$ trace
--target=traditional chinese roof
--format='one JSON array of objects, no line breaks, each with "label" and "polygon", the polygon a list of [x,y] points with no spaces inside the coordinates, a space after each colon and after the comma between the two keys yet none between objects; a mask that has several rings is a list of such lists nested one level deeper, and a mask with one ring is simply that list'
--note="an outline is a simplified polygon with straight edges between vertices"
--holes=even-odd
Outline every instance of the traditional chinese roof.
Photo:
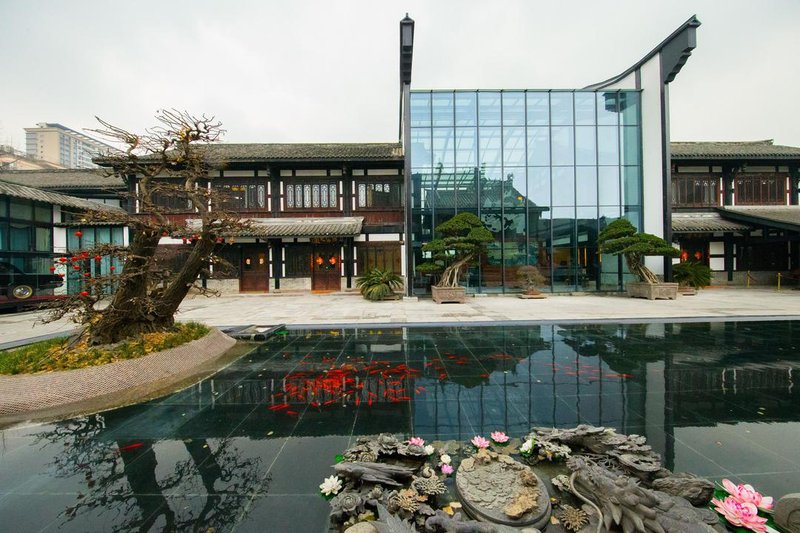
[{"label": "traditional chinese roof", "polygon": [[751,224],[767,226],[779,229],[794,231],[800,231],[800,206],[727,206],[727,207],[716,208],[725,218]]},{"label": "traditional chinese roof", "polygon": [[77,189],[91,188],[96,189],[124,189],[125,185],[122,179],[116,176],[109,176],[105,170],[76,169],[58,169],[54,170],[21,170],[0,172],[0,180],[11,183],[48,190]]},{"label": "traditional chinese roof", "polygon": [[[267,238],[296,237],[350,237],[360,235],[364,217],[322,217],[320,218],[255,218],[249,219],[250,227],[237,232],[235,236]],[[195,230],[199,228],[200,221],[196,219],[187,220],[187,225],[190,230]]]},{"label": "traditional chinese roof", "polygon": [[793,147],[773,144],[773,140],[727,142],[720,141],[708,142],[671,142],[670,146],[672,159],[772,159],[800,159],[800,147]]},{"label": "traditional chinese roof", "polygon": [[752,229],[750,225],[724,219],[719,213],[713,212],[697,212],[693,213],[673,213],[672,218],[672,231],[676,233],[717,232],[742,232]]},{"label": "traditional chinese roof", "polygon": [[57,193],[45,191],[36,188],[10,183],[6,181],[0,180],[0,195],[4,195],[47,203],[51,204],[88,210],[101,211],[113,211],[124,212],[121,208],[112,206]]},{"label": "traditional chinese roof", "polygon": [[[334,162],[358,161],[403,161],[403,152],[401,143],[253,143],[243,144],[222,143],[196,146],[206,154],[206,160],[209,164],[216,165],[234,162]],[[98,164],[112,166],[115,160],[101,157],[94,160]]]}]

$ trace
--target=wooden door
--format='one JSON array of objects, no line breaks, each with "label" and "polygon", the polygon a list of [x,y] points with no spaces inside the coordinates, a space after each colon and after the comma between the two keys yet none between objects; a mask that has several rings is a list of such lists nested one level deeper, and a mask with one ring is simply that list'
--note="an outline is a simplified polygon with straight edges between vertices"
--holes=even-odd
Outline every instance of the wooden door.
[{"label": "wooden door", "polygon": [[240,291],[245,292],[268,292],[269,288],[269,260],[268,249],[265,245],[260,247],[244,247],[242,251],[242,262],[240,282]]},{"label": "wooden door", "polygon": [[341,291],[341,273],[339,251],[338,245],[319,245],[314,248],[312,259],[312,290],[319,291]]}]

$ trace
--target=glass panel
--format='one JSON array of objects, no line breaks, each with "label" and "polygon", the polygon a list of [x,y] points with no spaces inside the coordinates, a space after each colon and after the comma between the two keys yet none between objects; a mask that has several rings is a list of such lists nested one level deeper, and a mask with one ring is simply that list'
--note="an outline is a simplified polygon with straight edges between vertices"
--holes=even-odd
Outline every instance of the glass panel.
[{"label": "glass panel", "polygon": [[420,93],[412,92],[410,96],[410,104],[411,126],[423,126],[427,127],[431,125],[431,94],[427,92]]},{"label": "glass panel", "polygon": [[311,207],[312,203],[311,198],[312,193],[311,192],[311,185],[306,183],[303,187],[303,200],[304,198],[303,206],[307,208]]},{"label": "glass panel", "polygon": [[433,156],[434,166],[442,165],[446,167],[452,167],[454,164],[454,152],[455,148],[453,142],[453,128],[433,128]]},{"label": "glass panel", "polygon": [[569,125],[573,124],[573,92],[550,92],[551,116],[551,125]]},{"label": "glass panel", "polygon": [[503,179],[502,169],[496,168],[489,168],[487,169],[482,169],[481,182],[481,205],[484,210],[498,209],[498,213],[501,206]]},{"label": "glass panel", "polygon": [[599,266],[597,251],[598,224],[596,207],[577,207],[576,212],[577,264],[576,275],[577,289],[583,291],[596,290]]},{"label": "glass panel", "polygon": [[122,245],[124,241],[123,228],[114,227],[116,228],[111,228],[111,243],[113,244]]},{"label": "glass panel", "polygon": [[37,203],[35,206],[35,220],[41,222],[52,222],[53,218],[52,211],[52,206]]},{"label": "glass panel", "polygon": [[526,185],[525,168],[505,168],[506,178],[504,189],[503,234],[503,260],[505,279],[505,290],[511,289],[517,285],[516,273],[519,266],[527,264],[528,260],[527,241],[527,234],[526,227],[528,202],[525,197]]},{"label": "glass panel", "polygon": [[550,205],[550,167],[533,167],[528,169],[528,192],[529,200],[538,206],[546,207]]},{"label": "glass panel", "polygon": [[46,252],[51,250],[51,237],[52,229],[48,227],[35,227],[35,240],[36,238],[35,247],[36,251],[42,251]]},{"label": "glass panel", "polygon": [[[4,251],[8,249],[8,244],[7,240],[8,228],[9,226],[7,222],[0,221],[0,250]],[[2,199],[0,199],[0,202],[2,202]]]},{"label": "glass panel", "polygon": [[598,165],[619,165],[619,154],[617,142],[618,136],[618,128],[610,126],[598,126],[597,138],[598,150]]},{"label": "glass panel", "polygon": [[521,126],[525,125],[525,93],[521,92],[502,92],[503,126]]},{"label": "glass panel", "polygon": [[619,167],[599,167],[599,183],[598,187],[599,197],[598,196],[599,205],[619,205],[621,200],[620,197],[620,171]]},{"label": "glass panel", "polygon": [[320,184],[312,184],[312,207],[316,208],[320,207]]},{"label": "glass panel", "polygon": [[32,220],[33,216],[33,210],[32,203],[24,200],[18,200],[11,198],[10,201],[10,217],[12,218],[24,220]]},{"label": "glass panel", "polygon": [[622,111],[622,125],[638,125],[639,121],[640,93],[636,92],[622,92],[620,95],[620,104]]},{"label": "glass panel", "polygon": [[31,251],[31,226],[24,224],[18,224],[12,223],[10,226],[10,250],[19,251]]},{"label": "glass panel", "polygon": [[640,205],[641,176],[640,174],[639,167],[623,167],[624,195],[624,205],[629,206]]},{"label": "glass panel", "polygon": [[110,237],[111,239],[111,233],[110,228],[104,228],[98,227],[95,232],[96,236],[96,242],[102,244],[106,244],[111,242]]},{"label": "glass panel", "polygon": [[581,206],[597,206],[597,171],[596,167],[578,167],[576,170],[576,205]]},{"label": "glass panel", "polygon": [[265,208],[266,200],[266,186],[262,184],[257,186],[257,203],[258,207],[262,209]]},{"label": "glass panel", "polygon": [[455,126],[477,126],[477,94],[473,92],[455,92]]},{"label": "glass panel", "polygon": [[455,133],[456,138],[455,147],[456,148],[455,159],[457,166],[477,166],[477,128],[456,128]]},{"label": "glass panel", "polygon": [[293,185],[289,185],[287,186],[286,187],[286,206],[289,208],[294,208],[294,187]]},{"label": "glass panel", "polygon": [[432,133],[431,129],[425,129],[415,128],[411,130],[411,159],[412,165],[416,168],[430,168],[432,165]]},{"label": "glass panel", "polygon": [[569,291],[574,290],[577,281],[576,276],[577,250],[575,244],[575,215],[574,208],[553,208],[552,236],[552,262],[553,266],[552,285],[554,291]]},{"label": "glass panel", "polygon": [[366,207],[366,184],[361,183],[363,184],[358,184],[358,206],[361,207]]},{"label": "glass panel", "polygon": [[548,127],[529,127],[527,132],[528,138],[528,164],[535,166],[549,166],[550,162],[550,149],[549,136],[550,132]]},{"label": "glass panel", "polygon": [[527,121],[528,125],[550,125],[549,115],[549,92],[536,92],[526,92],[527,100]]},{"label": "glass panel", "polygon": [[622,165],[637,165],[641,163],[640,154],[639,127],[634,126],[628,126],[621,128],[620,139],[622,145]]},{"label": "glass panel", "polygon": [[504,158],[503,162],[504,166],[523,166],[526,164],[525,127],[514,127],[512,128],[504,128],[503,133],[503,154]]},{"label": "glass panel", "polygon": [[490,166],[501,166],[502,160],[501,128],[485,127],[479,129],[479,160],[481,165]]},{"label": "glass panel", "polygon": [[436,92],[432,94],[432,126],[452,126],[454,119],[454,97],[453,93],[447,92]]},{"label": "glass panel", "polygon": [[478,114],[480,126],[497,126],[501,125],[501,92],[478,92]]},{"label": "glass panel", "polygon": [[574,169],[571,167],[554,167],[552,170],[552,200],[554,206],[574,206],[575,200]]},{"label": "glass panel", "polygon": [[575,92],[575,121],[576,125],[595,125],[595,109],[596,93],[592,92]]},{"label": "glass panel", "polygon": [[328,186],[323,184],[320,188],[321,190],[321,206],[323,207],[327,207],[331,204],[329,204],[328,195]]},{"label": "glass panel", "polygon": [[597,161],[596,156],[597,146],[596,148],[595,130],[595,126],[578,126],[576,129],[576,165],[596,165]]},{"label": "glass panel", "polygon": [[614,92],[609,92],[605,93],[597,93],[597,103],[598,125],[618,125],[619,115],[619,103],[620,93]]},{"label": "glass panel", "polygon": [[0,197],[0,218],[4,218],[7,217],[8,208],[7,207],[7,198]]},{"label": "glass panel", "polygon": [[502,274],[503,242],[502,237],[504,222],[501,206],[504,184],[503,176],[500,169],[489,169],[484,172],[481,187],[481,203],[482,207],[481,218],[496,239],[488,244],[486,253],[481,259],[481,287],[492,292],[502,291]]},{"label": "glass panel", "polygon": [[329,192],[329,198],[330,202],[329,207],[334,208],[338,208],[339,203],[338,202],[338,188],[337,184],[328,184]]},{"label": "glass panel", "polygon": [[567,165],[573,165],[574,161],[574,152],[573,127],[553,127],[551,130],[551,140],[552,166]]},{"label": "glass panel", "polygon": [[480,172],[476,166],[471,168],[462,168],[456,169],[451,178],[454,198],[453,205],[458,207],[458,210],[473,210],[477,213],[477,195]]}]

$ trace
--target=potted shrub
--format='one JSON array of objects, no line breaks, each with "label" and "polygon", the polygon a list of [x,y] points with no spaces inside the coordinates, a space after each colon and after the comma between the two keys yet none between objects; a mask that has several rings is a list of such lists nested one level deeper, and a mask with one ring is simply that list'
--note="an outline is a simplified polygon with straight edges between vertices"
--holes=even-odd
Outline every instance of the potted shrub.
[{"label": "potted shrub", "polygon": [[391,271],[374,268],[357,279],[356,285],[363,297],[368,300],[375,301],[397,297],[394,291],[402,288],[402,278],[398,275]]},{"label": "potted shrub", "polygon": [[438,303],[461,303],[465,301],[466,289],[458,284],[463,271],[484,252],[487,244],[493,241],[494,237],[477,216],[468,212],[461,212],[436,227],[435,230],[439,237],[423,245],[422,250],[431,254],[430,260],[417,266],[417,272],[438,276],[438,281],[431,286],[433,300]]},{"label": "potted shrub", "polygon": [[529,265],[525,265],[518,268],[516,275],[524,290],[523,294],[519,295],[520,298],[531,299],[540,299],[547,297],[536,288],[542,285],[546,282],[546,278],[544,277],[536,266]]},{"label": "potted shrub", "polygon": [[681,294],[688,295],[692,295],[696,294],[696,290],[711,284],[711,271],[710,267],[696,261],[685,261],[673,266],[673,279],[678,283]]},{"label": "potted shrub", "polygon": [[626,219],[618,219],[601,231],[598,238],[599,252],[614,255],[621,255],[625,258],[629,271],[640,281],[636,282],[629,282],[626,286],[629,295],[633,297],[641,297],[651,299],[662,298],[675,299],[677,295],[678,284],[661,282],[652,271],[645,266],[644,261],[645,256],[655,256],[676,257],[681,253],[663,239],[651,234],[637,232],[636,228]]}]

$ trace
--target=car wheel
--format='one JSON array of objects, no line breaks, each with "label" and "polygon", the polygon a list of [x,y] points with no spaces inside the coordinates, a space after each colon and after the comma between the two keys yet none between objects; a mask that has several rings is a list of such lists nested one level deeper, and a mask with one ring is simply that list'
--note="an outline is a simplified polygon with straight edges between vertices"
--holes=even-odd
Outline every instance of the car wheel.
[{"label": "car wheel", "polygon": [[12,286],[9,290],[9,295],[15,299],[24,300],[29,298],[34,295],[34,290],[32,286],[23,284]]}]

